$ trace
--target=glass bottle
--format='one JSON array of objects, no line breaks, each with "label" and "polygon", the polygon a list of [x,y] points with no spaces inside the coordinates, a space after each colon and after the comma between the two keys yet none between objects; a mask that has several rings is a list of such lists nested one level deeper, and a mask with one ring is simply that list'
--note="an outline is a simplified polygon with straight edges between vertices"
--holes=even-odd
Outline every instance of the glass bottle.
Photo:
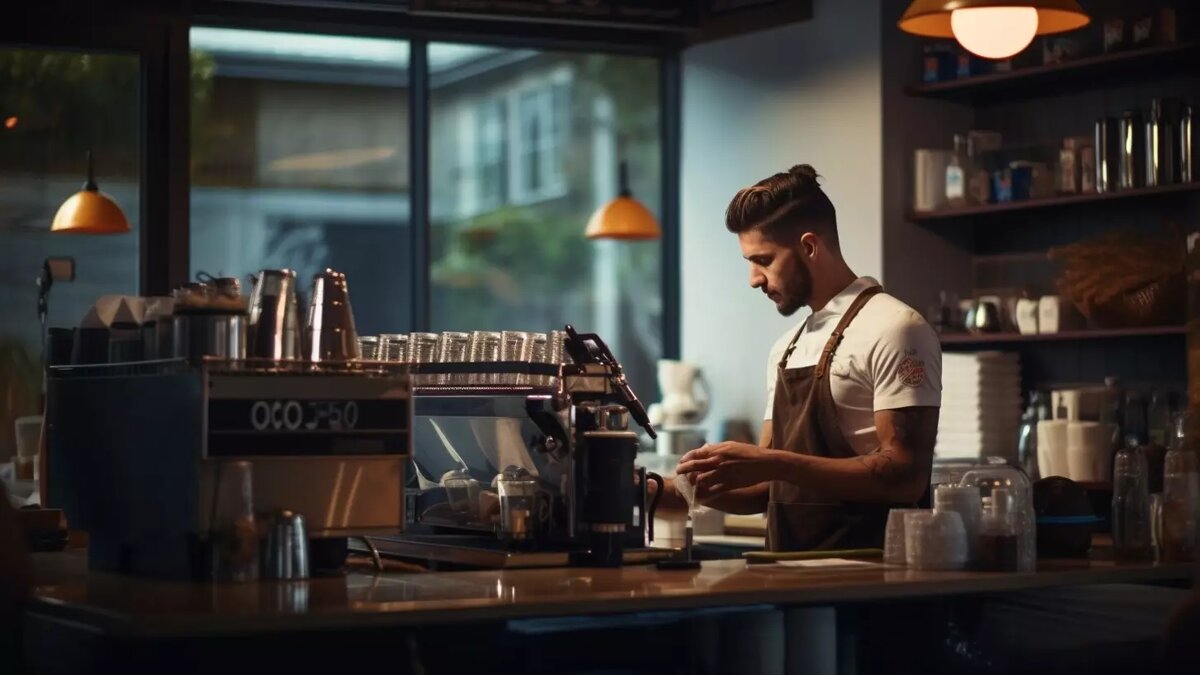
[{"label": "glass bottle", "polygon": [[946,169],[946,196],[949,207],[959,207],[966,206],[968,202],[967,183],[969,160],[967,150],[967,141],[965,136],[960,134],[954,134],[954,153]]},{"label": "glass bottle", "polygon": [[1039,420],[1049,419],[1049,408],[1045,401],[1043,392],[1031,390],[1029,398],[1029,405],[1022,415],[1018,435],[1018,461],[1030,480],[1037,480],[1040,476],[1037,457],[1037,424]]},{"label": "glass bottle", "polygon": [[1138,448],[1123,447],[1117,453],[1114,463],[1112,510],[1113,545],[1116,559],[1121,562],[1138,562],[1151,561],[1153,557],[1148,486],[1148,470],[1144,453]]},{"label": "glass bottle", "polygon": [[1161,557],[1164,562],[1189,562],[1195,560],[1197,551],[1197,528],[1200,521],[1200,460],[1196,453],[1195,417],[1185,412],[1178,417],[1174,439],[1164,461],[1162,509]]},{"label": "glass bottle", "polygon": [[967,143],[967,164],[965,168],[967,200],[971,205],[981,205],[989,202],[991,193],[990,176],[989,172],[984,170],[982,152],[978,150],[976,139],[968,134]]},{"label": "glass bottle", "polygon": [[1147,431],[1150,443],[1167,447],[1169,438],[1173,432],[1171,428],[1171,402],[1169,393],[1161,390],[1155,390],[1151,396],[1147,412]]}]

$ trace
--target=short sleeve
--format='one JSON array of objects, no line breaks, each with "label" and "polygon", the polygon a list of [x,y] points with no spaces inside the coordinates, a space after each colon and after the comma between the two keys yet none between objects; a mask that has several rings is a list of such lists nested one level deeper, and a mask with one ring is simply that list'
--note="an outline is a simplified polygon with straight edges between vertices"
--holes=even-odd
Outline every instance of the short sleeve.
[{"label": "short sleeve", "polygon": [[905,310],[883,331],[868,360],[874,395],[872,408],[877,411],[919,406],[926,407],[941,407],[941,347],[937,335],[924,319],[911,310]]}]

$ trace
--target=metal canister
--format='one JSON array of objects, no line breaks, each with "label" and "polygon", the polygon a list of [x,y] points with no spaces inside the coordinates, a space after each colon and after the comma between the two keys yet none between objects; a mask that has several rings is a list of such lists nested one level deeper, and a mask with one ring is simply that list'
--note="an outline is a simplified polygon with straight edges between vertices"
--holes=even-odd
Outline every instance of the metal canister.
[{"label": "metal canister", "polygon": [[1116,120],[1106,117],[1097,120],[1095,127],[1095,191],[1101,193],[1113,191],[1117,188],[1118,141]]},{"label": "metal canister", "polygon": [[1196,178],[1193,150],[1193,108],[1190,104],[1182,108],[1178,127],[1180,168],[1180,181],[1185,182],[1193,182]]},{"label": "metal canister", "polygon": [[1176,130],[1170,121],[1166,103],[1161,99],[1154,99],[1151,104],[1150,114],[1145,126],[1145,155],[1146,159],[1145,182],[1147,186],[1168,185],[1177,182],[1178,176],[1176,155],[1177,149],[1174,139]]},{"label": "metal canister", "polygon": [[1119,189],[1131,189],[1145,186],[1145,175],[1146,155],[1145,136],[1140,117],[1136,111],[1128,110],[1123,113],[1119,123],[1118,135],[1119,139],[1119,160],[1118,183]]}]

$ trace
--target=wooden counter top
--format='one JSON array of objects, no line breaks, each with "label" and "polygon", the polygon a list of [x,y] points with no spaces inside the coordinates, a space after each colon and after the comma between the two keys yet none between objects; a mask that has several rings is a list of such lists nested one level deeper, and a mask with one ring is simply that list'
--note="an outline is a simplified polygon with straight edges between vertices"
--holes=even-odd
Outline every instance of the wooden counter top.
[{"label": "wooden counter top", "polygon": [[35,555],[37,583],[32,611],[43,616],[78,622],[114,636],[189,636],[318,629],[420,625],[442,622],[490,621],[519,618],[756,605],[826,605],[848,602],[994,592],[1071,585],[1192,579],[1194,565],[1124,565],[1092,561],[1044,561],[1038,573],[920,572],[874,565],[868,568],[803,569],[766,565],[749,566],[738,560],[705,562],[699,571],[659,571],[649,565],[611,569],[567,568],[499,571],[370,574],[351,572],[342,577],[293,582],[264,582],[245,584],[211,584],[171,582],[88,572],[82,551]]}]

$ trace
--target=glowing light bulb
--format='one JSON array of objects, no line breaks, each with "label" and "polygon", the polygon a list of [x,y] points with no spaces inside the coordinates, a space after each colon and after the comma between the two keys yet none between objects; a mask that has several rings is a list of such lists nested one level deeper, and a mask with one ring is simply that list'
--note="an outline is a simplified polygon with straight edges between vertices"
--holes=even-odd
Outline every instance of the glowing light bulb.
[{"label": "glowing light bulb", "polygon": [[953,10],[951,16],[951,28],[956,39],[968,51],[984,58],[999,59],[1007,58],[1020,52],[1030,44],[1037,33],[1038,23],[1038,11],[1031,7],[984,7]]},{"label": "glowing light bulb", "polygon": [[4,125],[6,129],[12,129],[16,127],[19,121],[18,117],[14,116],[10,116],[4,120]]}]

